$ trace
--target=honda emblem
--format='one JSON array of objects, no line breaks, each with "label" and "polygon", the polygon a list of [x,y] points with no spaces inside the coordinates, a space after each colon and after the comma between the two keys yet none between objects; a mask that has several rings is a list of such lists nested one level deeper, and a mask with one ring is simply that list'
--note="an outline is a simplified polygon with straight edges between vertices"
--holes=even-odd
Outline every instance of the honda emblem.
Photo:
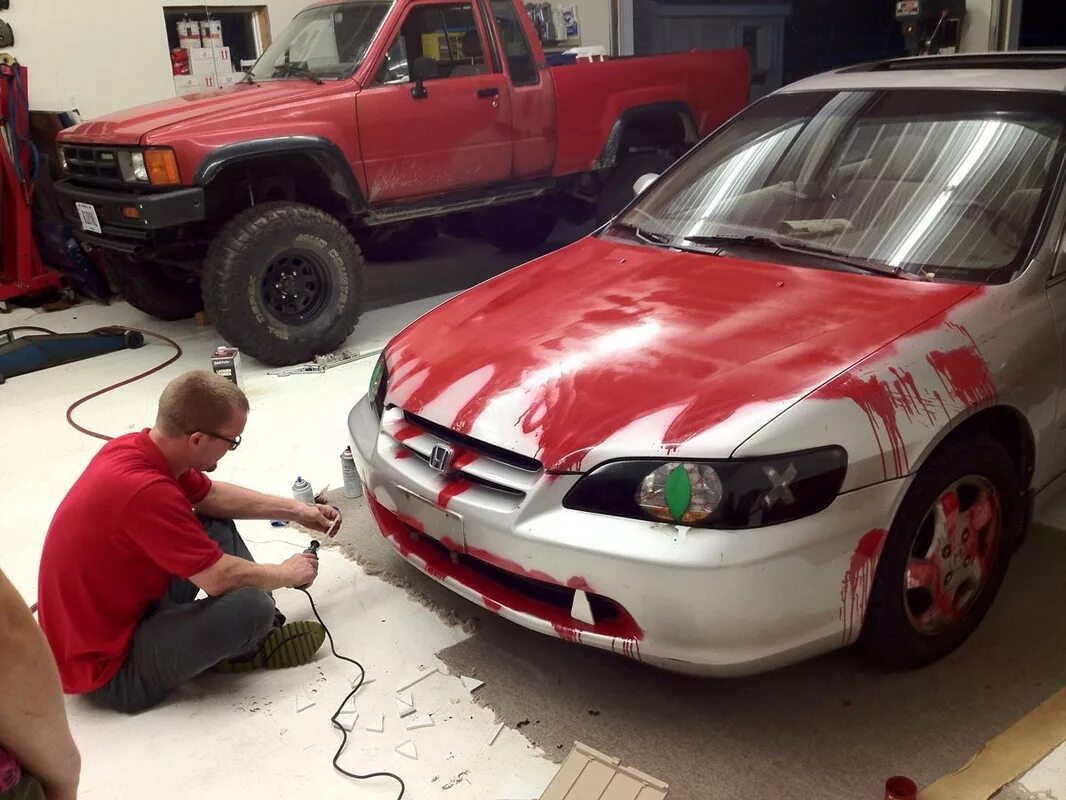
[{"label": "honda emblem", "polygon": [[434,446],[431,452],[429,463],[431,467],[442,474],[448,474],[450,470],[455,454],[453,449],[446,445],[439,444]]}]

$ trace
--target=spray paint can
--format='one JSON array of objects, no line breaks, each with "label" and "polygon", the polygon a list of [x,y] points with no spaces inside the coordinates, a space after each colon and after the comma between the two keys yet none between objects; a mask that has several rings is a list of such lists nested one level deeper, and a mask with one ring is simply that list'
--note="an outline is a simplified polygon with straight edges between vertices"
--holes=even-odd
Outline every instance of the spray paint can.
[{"label": "spray paint can", "polygon": [[314,493],[311,485],[300,476],[298,476],[296,481],[292,486],[293,498],[308,505],[315,505]]},{"label": "spray paint can", "polygon": [[917,787],[914,781],[904,776],[894,776],[886,779],[885,790],[885,800],[916,800]]},{"label": "spray paint can", "polygon": [[350,445],[341,455],[341,467],[343,479],[343,490],[345,498],[359,498],[362,494],[362,490],[361,481],[356,468],[353,454]]}]

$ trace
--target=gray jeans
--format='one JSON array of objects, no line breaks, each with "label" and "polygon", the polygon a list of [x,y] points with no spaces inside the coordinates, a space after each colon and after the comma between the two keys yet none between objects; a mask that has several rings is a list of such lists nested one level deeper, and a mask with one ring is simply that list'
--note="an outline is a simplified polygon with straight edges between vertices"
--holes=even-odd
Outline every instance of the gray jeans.
[{"label": "gray jeans", "polygon": [[[247,653],[265,638],[275,622],[275,603],[270,593],[244,586],[220,596],[196,600],[199,588],[189,581],[176,578],[165,596],[149,610],[137,628],[126,661],[108,684],[86,696],[97,705],[126,713],[136,713],[158,704],[175,688],[221,661]],[[200,517],[206,532],[228,555],[254,560],[232,521]]]}]

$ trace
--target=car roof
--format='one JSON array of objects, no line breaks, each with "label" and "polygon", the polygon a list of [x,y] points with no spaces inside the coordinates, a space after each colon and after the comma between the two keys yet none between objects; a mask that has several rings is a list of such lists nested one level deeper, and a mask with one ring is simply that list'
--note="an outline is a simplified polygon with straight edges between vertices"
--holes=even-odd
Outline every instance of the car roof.
[{"label": "car roof", "polygon": [[784,87],[780,92],[823,91],[866,89],[929,89],[998,90],[1066,92],[1066,51],[1021,51],[915,57],[885,60],[848,67],[810,77]]}]

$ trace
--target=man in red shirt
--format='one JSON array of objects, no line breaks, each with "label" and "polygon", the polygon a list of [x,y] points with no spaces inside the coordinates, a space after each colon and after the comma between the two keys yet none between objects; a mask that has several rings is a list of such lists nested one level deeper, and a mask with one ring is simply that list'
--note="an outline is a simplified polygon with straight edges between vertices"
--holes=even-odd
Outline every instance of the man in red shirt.
[{"label": "man in red shirt", "polygon": [[[175,379],[163,391],[154,428],[114,439],[100,450],[59,506],[45,539],[39,575],[39,621],[56,659],[65,693],[88,695],[95,703],[131,714],[158,704],[176,687],[212,667],[234,671],[308,663],[324,641],[325,631],[316,621],[284,624],[270,593],[278,588],[310,586],[317,574],[318,562],[314,555],[297,554],[280,564],[256,564],[231,519],[280,519],[298,522],[313,530],[326,531],[337,513],[331,506],[310,506],[291,499],[265,495],[231,484],[211,481],[204,473],[214,471],[220,458],[238,446],[250,411],[246,396],[235,384],[210,372],[190,372]],[[202,588],[207,598],[195,599]]]}]

